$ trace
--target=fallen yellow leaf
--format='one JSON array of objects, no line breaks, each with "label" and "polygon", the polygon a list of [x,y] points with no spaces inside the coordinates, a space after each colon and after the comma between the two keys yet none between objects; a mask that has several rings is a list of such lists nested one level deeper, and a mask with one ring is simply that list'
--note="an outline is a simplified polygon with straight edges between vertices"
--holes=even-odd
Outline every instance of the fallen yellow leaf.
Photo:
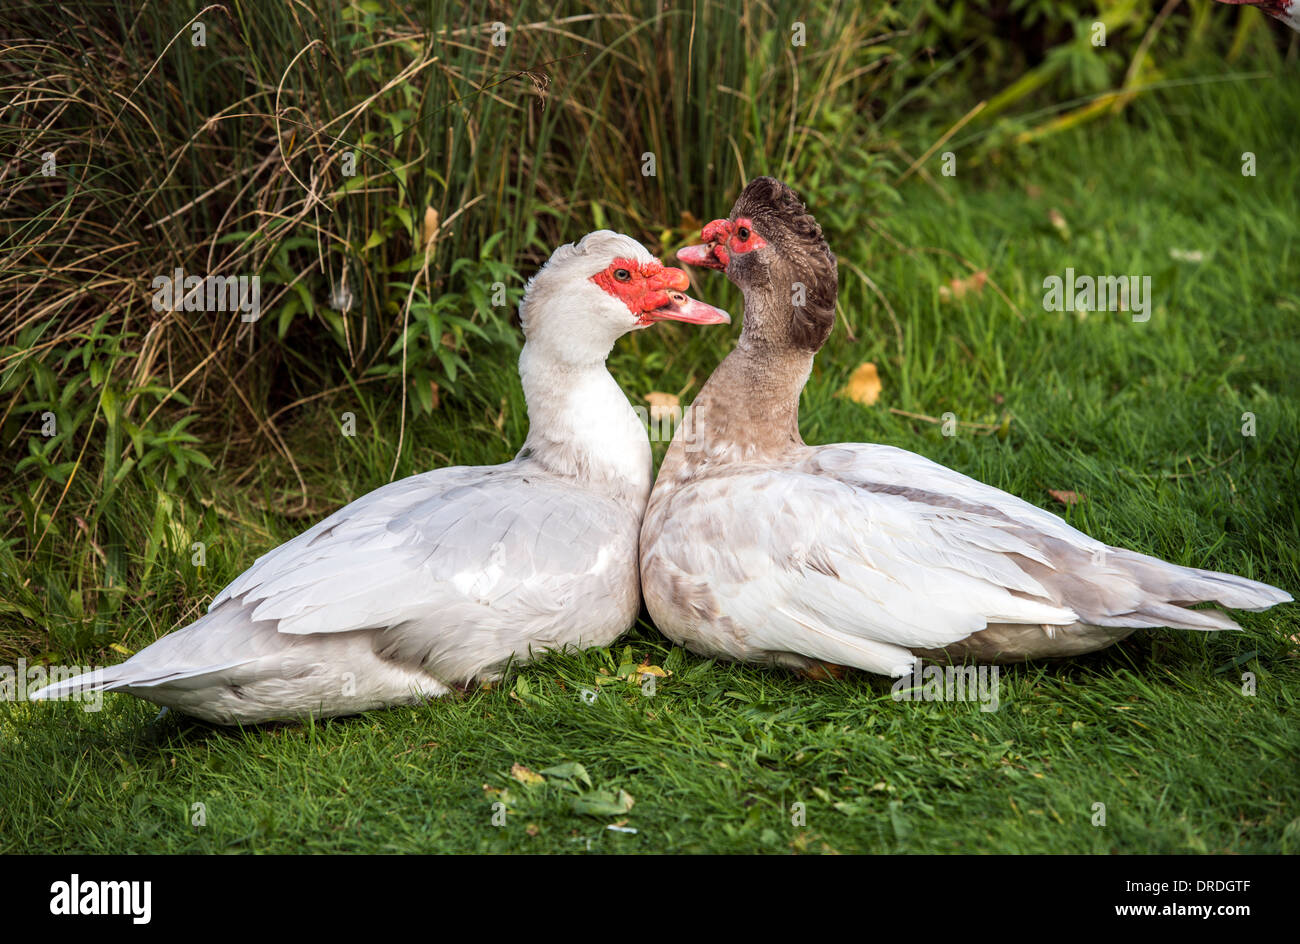
[{"label": "fallen yellow leaf", "polygon": [[639,685],[645,677],[667,678],[672,673],[658,666],[647,664],[638,664],[628,676],[629,681]]},{"label": "fallen yellow leaf", "polygon": [[1049,494],[1056,500],[1061,503],[1070,506],[1082,501],[1086,501],[1086,495],[1073,491],[1048,489]]},{"label": "fallen yellow leaf", "polygon": [[673,417],[680,406],[680,401],[677,395],[670,393],[653,391],[646,394],[645,398],[650,407],[650,418],[655,421]]},{"label": "fallen yellow leaf", "polygon": [[882,384],[879,378],[876,366],[871,362],[865,362],[855,369],[846,385],[839,393],[858,403],[869,406],[877,401],[882,390]]},{"label": "fallen yellow leaf", "polygon": [[525,766],[516,763],[512,767],[510,772],[512,777],[519,782],[526,785],[545,783],[545,778]]}]

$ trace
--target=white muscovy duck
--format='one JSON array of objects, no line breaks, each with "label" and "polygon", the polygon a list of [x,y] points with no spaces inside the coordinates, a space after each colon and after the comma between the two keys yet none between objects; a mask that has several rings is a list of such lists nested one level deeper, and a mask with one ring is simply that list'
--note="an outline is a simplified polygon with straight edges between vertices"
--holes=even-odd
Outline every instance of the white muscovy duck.
[{"label": "white muscovy duck", "polygon": [[833,327],[838,268],[819,227],[797,196],[781,182],[762,176],[745,187],[728,220],[715,220],[704,229],[705,244],[678,252],[681,262],[724,270],[745,296],[742,334],[735,348],[708,379],[671,444],[654,485],[640,537],[643,596],[655,624],[672,640],[706,656],[782,664],[815,675],[841,665],[896,676],[906,675],[917,657],[995,662],[1080,654],[1105,647],[1139,628],[1230,629],[1237,625],[1220,611],[1183,608],[1204,601],[1257,611],[1292,598],[1279,589],[1246,578],[1176,565],[1094,540],[1045,510],[900,448],[873,444],[805,445],[798,430],[798,401],[814,359]]},{"label": "white muscovy duck", "polygon": [[519,313],[526,341],[518,362],[531,428],[515,460],[498,466],[440,468],[388,484],[358,499],[265,556],[218,594],[202,619],[155,642],[122,664],[47,686],[30,697],[54,698],[85,690],[122,691],[220,724],[330,716],[411,703],[498,676],[510,660],[526,660],[554,648],[607,645],[632,626],[639,610],[637,547],[640,522],[651,486],[652,460],[646,429],[605,367],[606,356],[621,335],[666,318],[696,324],[726,323],[728,314],[685,296],[687,273],[663,266],[635,239],[600,230],[557,250],[527,285]]}]

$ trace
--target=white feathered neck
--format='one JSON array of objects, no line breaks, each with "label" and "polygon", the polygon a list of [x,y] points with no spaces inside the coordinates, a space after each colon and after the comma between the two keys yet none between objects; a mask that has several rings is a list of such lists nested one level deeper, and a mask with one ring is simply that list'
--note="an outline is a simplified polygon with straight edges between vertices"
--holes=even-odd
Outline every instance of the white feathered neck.
[{"label": "white feathered neck", "polygon": [[652,459],[646,429],[606,367],[604,358],[579,360],[555,358],[552,346],[529,339],[520,355],[519,370],[529,415],[529,433],[517,459],[537,463],[551,473],[568,477],[644,508],[652,482]]}]

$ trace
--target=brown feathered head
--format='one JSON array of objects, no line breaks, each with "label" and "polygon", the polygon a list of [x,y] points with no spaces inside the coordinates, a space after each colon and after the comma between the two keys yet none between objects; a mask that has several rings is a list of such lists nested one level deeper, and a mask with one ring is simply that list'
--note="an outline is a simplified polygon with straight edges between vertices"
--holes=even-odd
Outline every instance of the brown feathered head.
[{"label": "brown feathered head", "polygon": [[833,326],[837,286],[837,265],[819,226],[795,191],[772,177],[759,177],[750,182],[737,200],[728,219],[714,221],[703,228],[704,245],[687,247],[677,254],[683,263],[725,270],[729,278],[746,293],[745,333],[769,343],[786,343],[801,350],[815,352],[824,344]]}]

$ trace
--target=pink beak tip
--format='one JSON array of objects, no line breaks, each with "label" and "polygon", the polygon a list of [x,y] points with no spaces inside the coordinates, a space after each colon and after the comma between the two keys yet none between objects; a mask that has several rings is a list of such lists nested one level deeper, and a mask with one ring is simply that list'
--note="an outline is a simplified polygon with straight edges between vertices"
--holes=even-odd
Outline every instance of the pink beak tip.
[{"label": "pink beak tip", "polygon": [[727,324],[732,320],[727,312],[679,293],[675,293],[669,303],[648,313],[648,320],[652,322],[669,320],[698,325]]}]

